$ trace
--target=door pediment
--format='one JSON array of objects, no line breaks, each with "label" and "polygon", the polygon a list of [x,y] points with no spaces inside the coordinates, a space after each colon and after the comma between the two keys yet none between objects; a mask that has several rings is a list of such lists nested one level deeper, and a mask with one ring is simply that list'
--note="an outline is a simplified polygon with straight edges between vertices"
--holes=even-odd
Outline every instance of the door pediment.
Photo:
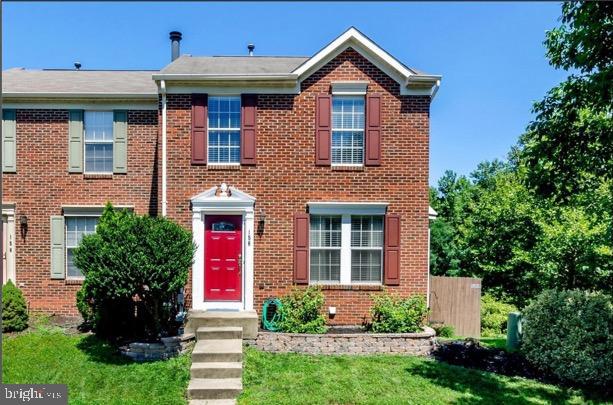
[{"label": "door pediment", "polygon": [[256,200],[256,198],[238,189],[222,183],[220,186],[215,186],[191,198],[191,204],[194,211],[200,211],[208,209],[252,208]]}]

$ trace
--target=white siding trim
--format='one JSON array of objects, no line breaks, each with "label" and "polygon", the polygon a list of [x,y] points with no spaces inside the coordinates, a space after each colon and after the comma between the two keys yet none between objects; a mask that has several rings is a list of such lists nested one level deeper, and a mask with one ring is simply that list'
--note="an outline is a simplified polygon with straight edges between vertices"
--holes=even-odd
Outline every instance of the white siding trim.
[{"label": "white siding trim", "polygon": [[362,95],[366,95],[367,92],[368,82],[364,81],[335,81],[337,82],[332,82],[331,86],[333,95],[355,95],[357,96]]},{"label": "white siding trim", "polygon": [[309,208],[309,213],[313,215],[342,215],[346,214],[351,215],[385,215],[388,204],[387,202],[308,202],[307,204]]},{"label": "white siding trim", "polygon": [[[195,196],[191,200],[193,213],[192,218],[193,240],[196,245],[196,250],[192,272],[192,309],[199,310],[221,309],[232,310],[253,310],[254,296],[254,267],[255,217],[254,210],[255,198],[230,186],[230,197],[215,196],[217,187],[213,187],[206,191]],[[241,302],[209,301],[204,301],[205,265],[205,248],[204,244],[205,236],[205,215],[242,215],[242,255],[243,259],[242,284],[242,295]]]}]

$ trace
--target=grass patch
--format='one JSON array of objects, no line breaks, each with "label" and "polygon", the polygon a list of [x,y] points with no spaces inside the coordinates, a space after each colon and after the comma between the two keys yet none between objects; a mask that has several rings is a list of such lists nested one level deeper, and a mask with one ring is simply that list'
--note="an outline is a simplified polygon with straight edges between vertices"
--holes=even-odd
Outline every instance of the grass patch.
[{"label": "grass patch", "polygon": [[494,337],[481,337],[479,340],[480,344],[485,347],[494,348],[502,350],[506,350],[506,336],[496,336]]},{"label": "grass patch", "polygon": [[563,388],[517,377],[511,378],[490,373],[453,366],[418,357],[385,355],[363,356],[314,356],[295,354],[270,354],[250,348],[245,350],[244,390],[239,399],[240,404],[396,404],[409,402],[413,404],[438,404],[461,403],[482,404],[501,403],[508,404],[585,403],[587,400],[580,391]]},{"label": "grass patch", "polygon": [[3,364],[3,382],[12,384],[17,383],[46,383],[67,384],[70,404],[185,404],[185,392],[189,377],[190,357],[185,355],[165,361],[145,363],[135,363],[118,354],[112,346],[92,335],[68,335],[59,327],[42,327],[30,332],[12,336],[4,335],[2,344]]}]

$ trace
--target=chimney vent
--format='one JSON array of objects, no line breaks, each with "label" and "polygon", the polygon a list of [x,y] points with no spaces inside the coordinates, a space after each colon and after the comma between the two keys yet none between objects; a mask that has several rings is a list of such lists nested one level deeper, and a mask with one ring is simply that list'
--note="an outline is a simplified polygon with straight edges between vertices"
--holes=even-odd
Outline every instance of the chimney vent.
[{"label": "chimney vent", "polygon": [[74,62],[74,66],[76,70],[80,70],[81,66],[82,66],[80,62],[76,61],[78,62]]},{"label": "chimney vent", "polygon": [[177,59],[180,55],[180,42],[182,38],[182,33],[177,31],[173,31],[168,35],[170,36],[171,44],[171,61],[173,61]]},{"label": "chimney vent", "polygon": [[247,49],[248,47],[248,52],[249,56],[253,56],[254,51],[255,47],[255,45],[253,44],[248,44]]}]

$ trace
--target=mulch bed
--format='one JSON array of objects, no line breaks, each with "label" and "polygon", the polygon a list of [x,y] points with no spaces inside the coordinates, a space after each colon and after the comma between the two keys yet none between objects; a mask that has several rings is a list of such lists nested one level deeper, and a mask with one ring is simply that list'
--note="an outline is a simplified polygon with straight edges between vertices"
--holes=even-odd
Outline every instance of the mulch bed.
[{"label": "mulch bed", "polygon": [[477,340],[471,339],[467,339],[462,341],[455,341],[439,343],[433,353],[433,356],[438,360],[451,364],[495,373],[510,376],[520,376],[532,379],[537,379],[541,380],[544,378],[543,374],[530,365],[520,353],[514,352],[508,352],[498,349],[485,347],[479,344]]}]

